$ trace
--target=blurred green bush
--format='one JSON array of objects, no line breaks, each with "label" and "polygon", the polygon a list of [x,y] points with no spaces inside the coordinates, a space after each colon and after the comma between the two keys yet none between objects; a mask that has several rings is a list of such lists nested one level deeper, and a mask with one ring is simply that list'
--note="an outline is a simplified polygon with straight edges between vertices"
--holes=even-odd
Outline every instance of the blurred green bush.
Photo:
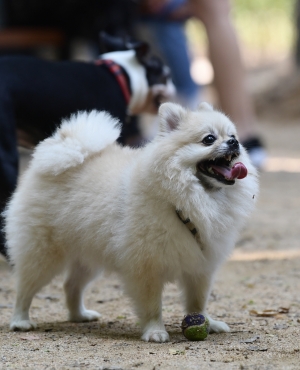
[{"label": "blurred green bush", "polygon": [[233,0],[233,16],[239,36],[244,45],[252,49],[260,49],[261,51],[272,52],[285,53],[292,48],[294,41],[294,32],[295,20],[294,16],[295,2],[292,0]]},{"label": "blurred green bush", "polygon": [[[295,41],[295,0],[232,0],[232,16],[243,48],[256,55],[256,59],[269,59],[273,57],[284,57],[292,53]],[[206,35],[200,22],[190,20],[187,25],[187,32],[191,47],[194,54],[201,53],[205,44]]]}]

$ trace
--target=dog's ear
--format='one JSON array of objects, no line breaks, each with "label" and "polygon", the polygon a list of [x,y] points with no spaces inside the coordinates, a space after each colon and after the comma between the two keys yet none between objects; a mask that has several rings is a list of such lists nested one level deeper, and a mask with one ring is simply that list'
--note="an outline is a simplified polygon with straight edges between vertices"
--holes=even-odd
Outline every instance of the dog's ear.
[{"label": "dog's ear", "polygon": [[99,33],[99,38],[100,50],[101,54],[108,52],[121,51],[131,50],[135,50],[138,61],[143,64],[149,52],[150,48],[148,43],[141,41],[134,40],[125,34],[121,37],[112,36],[104,31]]},{"label": "dog's ear", "polygon": [[185,115],[186,111],[183,107],[177,104],[169,102],[165,103],[164,103],[159,107],[159,111],[158,113],[160,120],[160,131],[165,132],[169,132],[176,129]]},{"label": "dog's ear", "polygon": [[213,111],[213,109],[212,105],[208,104],[210,103],[205,102],[201,102],[198,107],[198,110],[200,110]]},{"label": "dog's ear", "polygon": [[129,49],[131,48],[128,48],[129,43],[129,39],[127,35],[124,35],[124,37],[119,37],[113,36],[109,34],[104,31],[103,31],[99,33],[99,40],[100,52],[101,54],[109,52],[130,50]]},{"label": "dog's ear", "polygon": [[136,41],[138,42],[130,42],[130,49],[134,49],[136,53],[136,56],[138,60],[141,64],[143,64],[149,52],[150,48],[148,43],[140,41]]}]

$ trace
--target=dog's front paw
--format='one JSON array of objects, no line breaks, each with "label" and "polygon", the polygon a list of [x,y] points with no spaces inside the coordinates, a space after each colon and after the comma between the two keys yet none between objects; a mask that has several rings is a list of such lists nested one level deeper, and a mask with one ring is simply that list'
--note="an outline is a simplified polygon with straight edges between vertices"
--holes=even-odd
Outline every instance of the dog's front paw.
[{"label": "dog's front paw", "polygon": [[156,342],[161,343],[170,341],[169,340],[169,334],[164,330],[153,330],[149,329],[143,334],[142,339],[143,340],[149,342]]},{"label": "dog's front paw", "polygon": [[217,333],[230,332],[230,328],[229,327],[225,322],[214,320],[210,318],[209,317],[210,329],[210,333]]},{"label": "dog's front paw", "polygon": [[84,322],[95,321],[99,319],[100,316],[101,318],[101,314],[96,311],[90,310],[85,310],[78,313],[70,313],[70,315],[69,320],[73,322]]},{"label": "dog's front paw", "polygon": [[10,326],[10,330],[15,331],[28,331],[33,330],[36,328],[36,324],[33,322],[29,320],[22,320],[14,319],[16,320],[12,320]]}]

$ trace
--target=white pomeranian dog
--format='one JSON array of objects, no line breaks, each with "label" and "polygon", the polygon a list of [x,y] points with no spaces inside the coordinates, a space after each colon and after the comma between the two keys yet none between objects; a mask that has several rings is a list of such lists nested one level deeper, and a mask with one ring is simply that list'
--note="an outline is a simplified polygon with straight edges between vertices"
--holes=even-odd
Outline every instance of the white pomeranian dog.
[{"label": "white pomeranian dog", "polygon": [[118,272],[125,290],[131,298],[142,327],[142,339],[146,341],[165,342],[170,339],[162,320],[162,293],[165,283],[177,281],[183,289],[187,313],[200,312],[209,318],[211,332],[226,332],[230,330],[226,323],[212,319],[206,312],[207,302],[216,271],[233,250],[239,232],[253,208],[258,191],[258,176],[244,148],[239,144],[235,126],[226,116],[215,110],[207,103],[200,104],[198,111],[192,112],[174,103],[164,103],[159,110],[160,129],[156,137],[143,148],[134,149],[117,145],[116,140],[120,133],[119,123],[106,112],[81,112],[65,121],[53,136],[40,143],[36,148],[30,166],[21,179],[20,183],[5,211],[7,244],[8,252],[15,271],[17,286],[17,296],[10,328],[14,330],[30,330],[36,326],[29,318],[29,310],[33,296],[57,274],[66,271],[67,275],[64,285],[70,320],[78,322],[96,320],[101,314],[84,308],[83,293],[87,285],[103,270]]}]

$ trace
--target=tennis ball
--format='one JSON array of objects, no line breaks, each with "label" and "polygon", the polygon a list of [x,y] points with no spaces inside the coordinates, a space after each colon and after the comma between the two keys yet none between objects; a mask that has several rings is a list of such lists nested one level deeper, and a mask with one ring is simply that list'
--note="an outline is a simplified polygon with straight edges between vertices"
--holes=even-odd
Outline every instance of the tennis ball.
[{"label": "tennis ball", "polygon": [[205,339],[208,335],[209,331],[209,326],[210,326],[208,318],[207,319],[204,315],[197,313],[192,313],[187,315],[186,315],[183,320],[181,326],[183,334],[188,340],[196,341],[200,341]]}]

